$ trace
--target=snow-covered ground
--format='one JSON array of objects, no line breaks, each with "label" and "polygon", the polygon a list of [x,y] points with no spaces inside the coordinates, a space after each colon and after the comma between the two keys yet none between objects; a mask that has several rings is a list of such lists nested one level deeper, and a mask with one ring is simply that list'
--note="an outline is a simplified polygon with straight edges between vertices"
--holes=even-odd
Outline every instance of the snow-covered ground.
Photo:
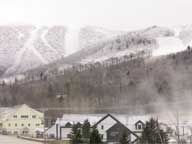
[{"label": "snow-covered ground", "polygon": [[22,140],[24,139],[19,139],[15,137],[12,136],[0,135],[0,144],[43,144],[41,143],[32,141]]}]

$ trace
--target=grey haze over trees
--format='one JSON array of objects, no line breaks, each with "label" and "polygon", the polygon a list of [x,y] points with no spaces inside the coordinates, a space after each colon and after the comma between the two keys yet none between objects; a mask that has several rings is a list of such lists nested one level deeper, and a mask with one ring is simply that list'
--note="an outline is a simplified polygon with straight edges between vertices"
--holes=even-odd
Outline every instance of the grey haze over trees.
[{"label": "grey haze over trees", "polygon": [[[120,62],[106,66],[101,64],[96,69],[94,64],[93,66],[87,69],[82,68],[81,70],[73,69],[66,70],[64,75],[50,78],[46,80],[40,80],[22,84],[17,83],[0,87],[1,98],[1,105],[11,105],[23,103],[26,103],[36,107],[44,106],[63,107],[71,107],[75,111],[85,111],[91,108],[105,107],[122,106],[130,106],[134,109],[134,106],[141,106],[142,110],[150,112],[153,110],[159,111],[158,106],[159,102],[174,102],[179,99],[180,101],[191,98],[186,92],[191,90],[191,81],[187,80],[191,78],[190,70],[191,68],[190,64],[191,60],[191,50],[185,50],[187,51],[175,54],[159,58],[157,60],[151,61],[142,57],[138,57],[137,59],[130,60],[124,59]],[[65,98],[60,100],[56,99],[56,94],[67,94]],[[158,109],[152,109],[153,106]],[[73,108],[75,105],[78,109]],[[180,82],[176,82],[179,78]],[[40,97],[42,101],[38,101]],[[188,105],[185,104],[183,108]]]}]

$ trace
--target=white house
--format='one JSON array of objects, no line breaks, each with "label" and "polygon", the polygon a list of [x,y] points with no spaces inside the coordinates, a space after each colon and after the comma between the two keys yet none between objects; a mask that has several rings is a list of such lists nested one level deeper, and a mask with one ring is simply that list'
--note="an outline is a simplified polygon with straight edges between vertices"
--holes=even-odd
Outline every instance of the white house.
[{"label": "white house", "polygon": [[[125,124],[116,118],[112,115],[110,114],[108,114],[105,116],[97,122],[94,126],[96,126],[98,130],[101,135],[103,142],[108,142],[115,143],[119,142],[119,138],[121,137],[120,134],[121,134],[125,131],[129,134],[130,140],[130,141],[134,143],[135,142],[139,139],[139,136],[130,129],[125,125],[126,123]],[[123,117],[121,117],[121,120],[123,120]],[[124,121],[126,119],[125,117]],[[114,128],[113,129],[113,130],[110,129]],[[116,141],[113,141],[114,140]]]},{"label": "white house", "polygon": [[83,123],[86,119],[90,122],[91,126],[96,126],[103,139],[104,142],[108,141],[107,140],[107,135],[114,127],[123,126],[130,134],[131,140],[134,141],[140,136],[143,129],[144,124],[147,119],[148,121],[148,117],[144,116],[133,116],[121,115],[113,114],[115,115],[107,114],[108,115],[100,114],[90,114],[86,115],[78,114],[64,114],[62,118],[58,118],[55,124],[47,130],[46,134],[47,134],[49,138],[64,139],[66,140],[69,139],[69,136],[71,132],[71,128],[72,124],[74,124],[78,123],[83,124]]},{"label": "white house", "polygon": [[51,127],[46,131],[46,135],[50,138],[63,139],[69,139],[69,136],[71,132],[71,127],[70,125],[76,124],[78,123],[83,124],[85,120],[87,120],[89,121],[91,125],[93,125],[100,119],[105,115],[86,114],[88,115],[76,114],[64,114],[62,118],[58,118],[56,121],[55,125],[54,125]]}]

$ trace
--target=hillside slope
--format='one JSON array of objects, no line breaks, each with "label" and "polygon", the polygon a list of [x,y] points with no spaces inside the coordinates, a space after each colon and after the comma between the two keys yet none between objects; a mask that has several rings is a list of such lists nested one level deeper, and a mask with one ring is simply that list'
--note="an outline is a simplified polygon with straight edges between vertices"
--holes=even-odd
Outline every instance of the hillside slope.
[{"label": "hillside slope", "polygon": [[[177,103],[177,107],[181,110],[186,110],[191,106],[190,102],[192,85],[191,76],[192,68],[191,64],[192,60],[192,50],[186,50],[186,51],[166,56],[162,56],[157,58],[144,58],[139,56],[135,59],[128,59],[127,57],[123,57],[114,61],[112,59],[107,63],[100,64],[89,66],[90,67],[84,66],[65,70],[64,74],[56,76],[44,78],[41,79],[23,83],[16,83],[10,86],[2,85],[0,89],[1,105],[12,105],[21,103],[25,103],[37,107],[62,107],[66,108],[68,112],[107,112],[111,111],[132,112],[147,112],[160,111],[159,106],[161,106],[161,110],[165,110],[169,105],[169,109],[173,108],[173,104]],[[59,97],[59,95],[64,95],[64,97]]]},{"label": "hillside slope", "polygon": [[56,73],[62,69],[66,69],[67,67],[71,67],[75,65],[87,65],[97,63],[97,62],[102,63],[112,58],[117,58],[125,56],[135,55],[135,54],[144,52],[151,56],[159,56],[177,52],[184,50],[188,46],[183,44],[182,40],[177,36],[174,29],[163,27],[154,26],[149,28],[141,30],[130,32],[119,32],[119,34],[114,32],[109,32],[105,30],[101,29],[85,28],[84,27],[80,33],[80,39],[83,43],[83,48],[76,52],[60,60],[58,60],[52,64],[50,64],[45,67],[35,70],[35,74],[38,70],[40,72],[38,73],[47,71],[48,72],[52,72]]},{"label": "hillside slope", "polygon": [[[43,67],[40,67],[24,73],[25,77],[20,81],[15,80],[15,83],[11,84],[2,83],[0,90],[1,105],[12,105],[24,103],[37,107],[62,107],[66,108],[68,112],[93,112],[124,111],[150,112],[158,110],[169,107],[169,109],[176,108],[171,104],[176,104],[179,109],[186,110],[192,107],[190,102],[192,85],[191,76],[192,68],[191,64],[192,60],[192,51],[189,43],[185,41],[180,36],[183,30],[172,30],[168,28],[158,27],[152,27],[147,29],[138,31],[130,32],[110,38],[106,40],[98,42],[75,53]],[[190,35],[186,34],[185,39],[190,39]],[[30,53],[25,55],[31,55]]]}]

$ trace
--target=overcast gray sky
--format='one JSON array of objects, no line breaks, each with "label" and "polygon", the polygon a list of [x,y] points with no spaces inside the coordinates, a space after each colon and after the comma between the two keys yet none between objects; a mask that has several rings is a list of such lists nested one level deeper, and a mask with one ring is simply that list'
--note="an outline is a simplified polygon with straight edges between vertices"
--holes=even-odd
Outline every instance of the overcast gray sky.
[{"label": "overcast gray sky", "polygon": [[39,25],[47,24],[60,24],[67,25],[72,27],[76,27],[84,25],[92,25],[106,27],[110,29],[124,29],[128,30],[141,28],[153,25],[157,25],[166,26],[192,24],[192,0],[0,0],[0,24],[41,24]]}]

